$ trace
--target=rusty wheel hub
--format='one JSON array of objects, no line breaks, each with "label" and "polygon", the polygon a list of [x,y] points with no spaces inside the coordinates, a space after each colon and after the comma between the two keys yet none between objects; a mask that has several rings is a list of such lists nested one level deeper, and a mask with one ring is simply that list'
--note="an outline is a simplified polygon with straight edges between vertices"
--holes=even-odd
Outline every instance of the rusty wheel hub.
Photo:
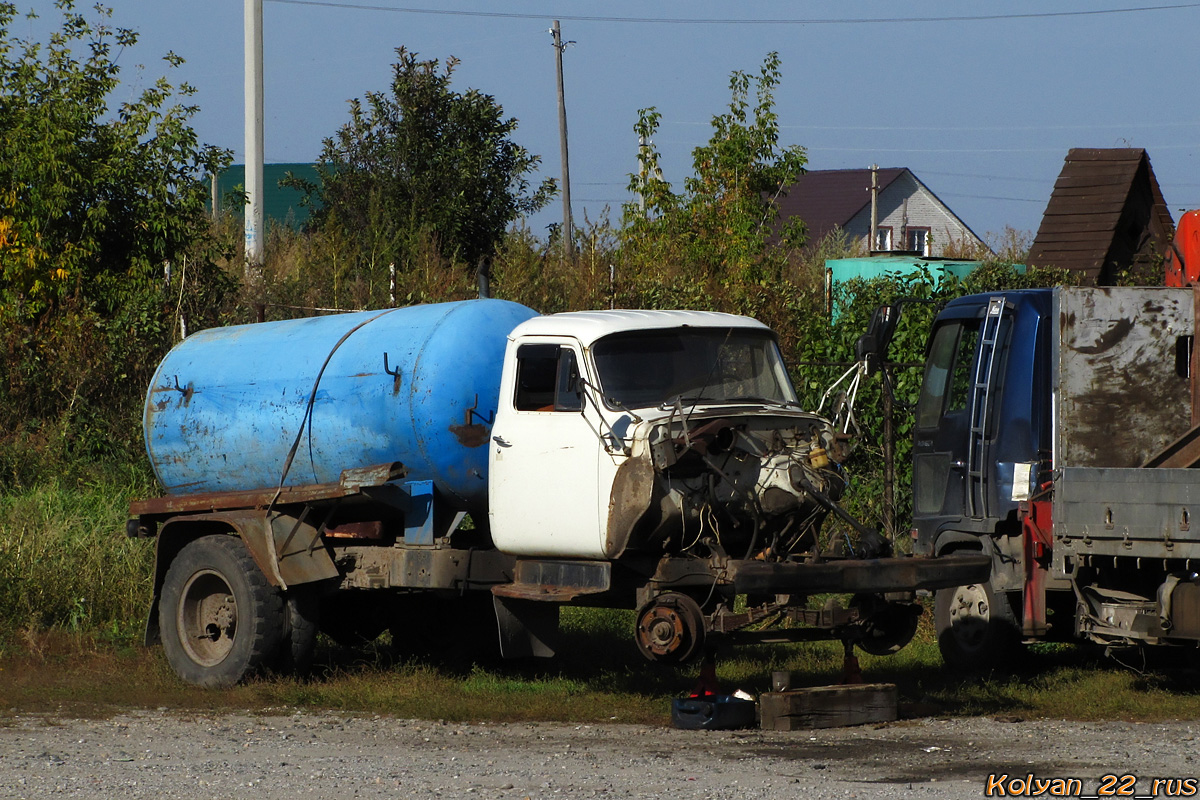
[{"label": "rusty wheel hub", "polygon": [[636,638],[639,649],[645,657],[653,661],[679,663],[687,661],[699,654],[705,637],[704,616],[698,604],[692,597],[677,593],[667,593],[657,597],[644,606],[638,614]]}]

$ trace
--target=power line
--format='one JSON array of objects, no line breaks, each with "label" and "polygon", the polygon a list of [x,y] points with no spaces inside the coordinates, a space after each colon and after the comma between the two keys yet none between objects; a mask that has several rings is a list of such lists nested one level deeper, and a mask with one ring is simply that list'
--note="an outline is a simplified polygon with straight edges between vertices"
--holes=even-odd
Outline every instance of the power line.
[{"label": "power line", "polygon": [[953,177],[962,177],[995,180],[1001,180],[1017,182],[1038,183],[1045,184],[1047,181],[1041,178],[1022,177],[1014,176],[1005,176],[970,173],[947,172],[926,170],[922,169],[920,174]]},{"label": "power line", "polygon": [[541,14],[510,12],[476,11],[383,6],[355,3],[341,3],[328,0],[265,0],[280,4],[447,16],[541,20],[556,18],[567,21],[647,24],[732,25],[836,25],[970,22],[1108,15],[1197,8],[1200,2],[1072,11],[977,15],[960,15],[932,17],[815,18],[740,19],[736,18],[674,18]]},{"label": "power line", "polygon": [[[1005,126],[951,126],[943,125],[921,126],[884,126],[878,125],[858,126],[842,125],[834,126],[812,125],[779,125],[779,129],[823,131],[917,132],[956,132],[1023,131],[1087,130],[1104,129],[1122,130],[1130,128],[1200,127],[1200,120],[1194,121],[1108,123],[1100,124]],[[711,126],[713,122],[676,121],[662,120],[661,125]]]},{"label": "power line", "polygon": [[[860,148],[830,147],[814,145],[803,145],[808,154],[825,152],[870,153],[944,154],[1055,153],[1063,153],[1067,147],[1019,148],[900,148],[883,146]],[[1140,145],[1139,148],[1149,151],[1199,149],[1200,143],[1183,143],[1181,144],[1162,144]]]},{"label": "power line", "polygon": [[1036,203],[1046,203],[1045,199],[1024,198],[967,194],[948,192],[939,192],[939,196],[946,197],[952,197],[970,199],[977,199],[1001,201]]}]

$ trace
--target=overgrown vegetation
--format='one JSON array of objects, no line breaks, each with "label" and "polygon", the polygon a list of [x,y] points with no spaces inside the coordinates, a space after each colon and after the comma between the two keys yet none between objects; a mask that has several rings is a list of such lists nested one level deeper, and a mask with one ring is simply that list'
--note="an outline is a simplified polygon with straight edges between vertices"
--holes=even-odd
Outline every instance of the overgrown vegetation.
[{"label": "overgrown vegetation", "polygon": [[[142,451],[141,404],[148,377],[167,348],[188,330],[253,320],[261,307],[268,318],[474,297],[480,264],[490,265],[493,294],[548,312],[608,307],[718,310],[755,316],[777,330],[806,407],[816,408],[826,387],[844,370],[873,307],[914,298],[894,339],[899,528],[906,529],[910,404],[915,400],[925,337],[936,304],[964,292],[1062,282],[1060,272],[1015,272],[1028,242],[1009,230],[994,255],[979,253],[988,263],[964,282],[928,273],[849,283],[826,297],[825,260],[864,253],[841,233],[809,242],[801,220],[780,225],[774,201],[806,166],[802,147],[781,144],[773,97],[783,77],[779,57],[770,53],[757,74],[733,73],[729,108],[714,118],[711,139],[693,151],[693,172],[678,191],[662,178],[653,144],[642,148],[630,187],[639,200],[624,207],[619,224],[604,217],[542,241],[518,219],[549,201],[553,181],[531,184],[539,160],[513,141],[516,124],[488,94],[450,90],[455,61],[424,60],[400,48],[390,94],[369,94],[351,106],[351,120],[325,143],[318,183],[305,186],[316,209],[308,230],[271,229],[266,258],[252,285],[243,284],[239,219],[205,217],[206,175],[228,162],[228,154],[199,144],[191,127],[190,87],[159,80],[133,101],[113,103],[119,73],[114,50],[136,45],[133,31],[110,27],[103,7],[87,18],[68,0],[56,0],[62,27],[47,44],[21,40],[11,33],[16,7],[0,2],[0,468],[0,667],[7,671],[0,702],[16,704],[79,693],[69,677],[40,692],[25,668],[72,653],[68,663],[98,663],[102,695],[137,674],[138,698],[170,697],[173,704],[331,705],[469,720],[481,699],[502,718],[661,720],[664,698],[686,689],[691,677],[642,667],[629,641],[627,617],[617,612],[569,612],[573,642],[564,661],[535,677],[510,667],[479,666],[468,673],[394,662],[380,643],[348,663],[326,653],[323,683],[263,682],[214,696],[178,688],[157,656],[113,650],[137,642],[150,589],[152,544],[122,537],[128,499],[156,493]],[[882,670],[913,698],[953,711],[995,710],[998,696],[1035,710],[1051,707],[1004,678],[965,688],[928,674],[937,657],[929,634]],[[848,466],[852,512],[872,525],[882,519],[881,381],[865,382],[859,397],[860,444]],[[756,648],[723,663],[723,679],[758,691],[771,669],[790,669],[824,680],[840,668],[836,649]],[[634,129],[649,142],[660,118],[654,108],[644,109]],[[1072,661],[1047,677],[1048,684],[1070,686]],[[1112,680],[1126,698],[1143,690],[1117,674]],[[577,245],[566,259],[564,235]]]},{"label": "overgrown vegetation", "polygon": [[[72,466],[111,460],[127,462],[136,457],[136,416],[129,415],[169,337],[176,311],[211,325],[209,310],[233,285],[214,265],[219,243],[211,237],[203,206],[208,192],[198,178],[228,164],[228,153],[200,144],[188,121],[198,109],[189,103],[194,88],[159,77],[129,101],[114,101],[120,74],[116,55],[136,45],[136,32],[108,24],[109,12],[98,6],[92,19],[76,11],[73,0],[55,0],[61,27],[44,43],[14,36],[15,4],[0,2],[0,353],[0,426],[5,440],[0,455],[0,482],[29,482]],[[170,52],[163,57],[169,70],[178,67],[182,60]],[[192,280],[184,285],[181,275],[187,269]]]},{"label": "overgrown vegetation", "polygon": [[503,110],[493,97],[473,89],[461,94],[449,88],[458,59],[450,58],[440,68],[437,60],[423,60],[401,46],[392,72],[391,93],[369,92],[363,101],[351,100],[350,121],[325,141],[317,166],[318,181],[310,183],[290,176],[288,182],[304,191],[313,209],[309,229],[336,243],[336,258],[350,274],[379,288],[365,299],[377,305],[387,301],[389,266],[404,274],[421,268],[420,259],[434,249],[445,260],[476,266],[491,258],[509,226],[519,217],[542,209],[556,192],[554,179],[546,179],[532,189],[528,182],[541,160],[511,139],[518,121],[503,117]]}]

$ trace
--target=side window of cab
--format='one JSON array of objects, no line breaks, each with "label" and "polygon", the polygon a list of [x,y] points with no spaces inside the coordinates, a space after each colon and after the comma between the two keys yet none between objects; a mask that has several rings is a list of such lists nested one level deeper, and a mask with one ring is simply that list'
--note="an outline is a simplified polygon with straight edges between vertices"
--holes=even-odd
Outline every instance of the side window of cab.
[{"label": "side window of cab", "polygon": [[582,391],[577,358],[572,348],[549,344],[524,344],[517,349],[516,391],[514,401],[515,409],[521,411],[554,412],[580,411],[582,407]]},{"label": "side window of cab", "polygon": [[971,368],[979,333],[979,324],[975,319],[942,324],[934,333],[927,358],[925,374],[917,406],[916,419],[918,429],[931,429],[937,427],[942,416],[965,410],[968,404],[971,378]]}]

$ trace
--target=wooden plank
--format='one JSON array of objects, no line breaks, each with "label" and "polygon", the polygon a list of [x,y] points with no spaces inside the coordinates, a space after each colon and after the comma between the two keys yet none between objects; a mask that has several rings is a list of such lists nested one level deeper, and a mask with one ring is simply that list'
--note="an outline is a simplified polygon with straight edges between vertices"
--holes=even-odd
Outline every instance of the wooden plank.
[{"label": "wooden plank", "polygon": [[1030,262],[1036,264],[1046,264],[1051,263],[1061,268],[1071,268],[1075,265],[1088,269],[1098,269],[1108,252],[1106,249],[1096,249],[1048,248],[1038,247],[1031,249],[1029,256]]},{"label": "wooden plank", "polygon": [[1104,231],[1092,231],[1062,230],[1041,234],[1036,238],[1039,245],[1055,244],[1060,245],[1092,245],[1108,244],[1107,240],[1111,238],[1111,232],[1106,236]]},{"label": "wooden plank", "polygon": [[1083,272],[1089,274],[1098,273],[1103,264],[1102,259],[1079,259],[1058,254],[1050,253],[1041,255],[1031,254],[1028,259],[1028,264],[1032,266],[1047,267]]},{"label": "wooden plank", "polygon": [[1065,161],[1068,163],[1078,161],[1136,161],[1140,161],[1144,154],[1144,149],[1138,148],[1074,148],[1069,151]]},{"label": "wooden plank", "polygon": [[1055,180],[1055,189],[1067,189],[1088,186],[1123,186],[1127,188],[1132,182],[1135,176],[1135,170],[1104,168],[1097,170],[1090,170],[1085,174],[1073,174],[1064,172]]},{"label": "wooden plank", "polygon": [[768,692],[760,696],[761,727],[765,730],[790,731],[849,726],[897,720],[898,693],[895,684],[860,684],[817,687],[779,692]]},{"label": "wooden plank", "polygon": [[1093,198],[1073,197],[1052,199],[1048,204],[1045,216],[1079,215],[1083,214],[1102,215],[1109,214],[1118,215],[1126,205],[1125,198]]},{"label": "wooden plank", "polygon": [[1051,252],[1065,254],[1072,254],[1080,258],[1095,257],[1100,258],[1107,254],[1113,243],[1104,237],[1097,236],[1085,241],[1048,241],[1042,238],[1037,239],[1031,247],[1031,253]]},{"label": "wooden plank", "polygon": [[1068,184],[1085,184],[1089,181],[1102,181],[1123,180],[1127,184],[1138,171],[1138,163],[1126,164],[1101,163],[1097,164],[1080,164],[1074,167],[1067,166],[1059,173],[1056,185],[1061,182]]},{"label": "wooden plank", "polygon": [[1082,222],[1107,222],[1111,227],[1115,227],[1123,206],[1106,213],[1098,213],[1094,211],[1081,212],[1067,207],[1058,208],[1048,207],[1044,215],[1042,224],[1045,225],[1048,221],[1057,224],[1076,224]]},{"label": "wooden plank", "polygon": [[1088,230],[1103,230],[1114,231],[1120,216],[1119,212],[1111,214],[1048,214],[1043,217],[1039,232],[1060,229],[1072,229],[1077,227]]},{"label": "wooden plank", "polygon": [[1126,181],[1120,184],[1077,186],[1063,188],[1059,187],[1054,188],[1053,196],[1060,201],[1067,199],[1071,202],[1077,202],[1079,198],[1089,198],[1123,202],[1129,194],[1130,182]]}]

